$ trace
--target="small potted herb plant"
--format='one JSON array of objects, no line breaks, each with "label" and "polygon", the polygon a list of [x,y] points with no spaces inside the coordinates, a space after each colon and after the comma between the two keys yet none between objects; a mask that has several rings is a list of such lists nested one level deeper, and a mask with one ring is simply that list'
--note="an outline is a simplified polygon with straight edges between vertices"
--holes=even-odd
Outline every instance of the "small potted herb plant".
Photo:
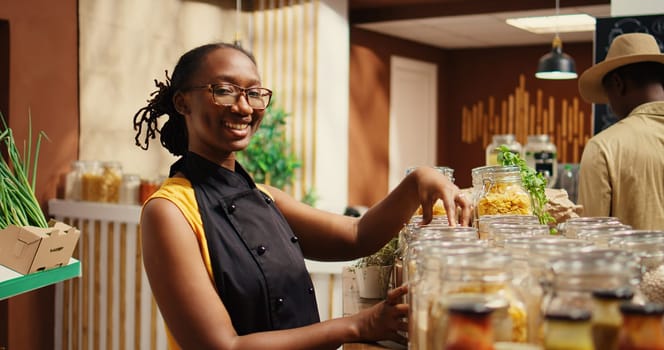
[{"label": "small potted herb plant", "polygon": [[358,260],[354,267],[355,275],[358,287],[359,297],[369,299],[380,299],[385,298],[389,287],[390,276],[394,265],[398,243],[398,239],[395,237],[375,253]]}]

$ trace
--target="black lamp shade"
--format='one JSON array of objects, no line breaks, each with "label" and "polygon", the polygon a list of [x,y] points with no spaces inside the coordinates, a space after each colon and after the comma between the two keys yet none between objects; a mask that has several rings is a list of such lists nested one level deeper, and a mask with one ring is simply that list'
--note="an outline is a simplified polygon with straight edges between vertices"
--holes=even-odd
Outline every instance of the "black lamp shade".
[{"label": "black lamp shade", "polygon": [[540,58],[536,75],[537,78],[544,79],[573,79],[577,78],[574,59],[570,56],[562,52],[562,46],[554,46],[551,51]]}]

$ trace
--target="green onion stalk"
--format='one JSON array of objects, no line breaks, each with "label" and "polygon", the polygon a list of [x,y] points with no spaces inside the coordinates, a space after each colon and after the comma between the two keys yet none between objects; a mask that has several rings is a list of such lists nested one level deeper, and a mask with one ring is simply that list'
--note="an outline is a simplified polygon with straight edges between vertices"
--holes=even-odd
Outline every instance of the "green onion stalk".
[{"label": "green onion stalk", "polygon": [[42,138],[49,139],[44,132],[39,132],[33,154],[32,149],[32,124],[30,115],[29,122],[28,142],[24,144],[22,156],[15,142],[12,129],[8,127],[3,115],[0,113],[3,129],[0,133],[0,143],[4,144],[3,152],[6,156],[0,158],[0,229],[5,229],[8,225],[25,226],[35,226],[45,228],[49,226],[35,194],[35,187],[39,154]]},{"label": "green onion stalk", "polygon": [[533,203],[533,213],[538,217],[540,224],[549,224],[556,221],[545,208],[548,201],[545,191],[547,180],[543,175],[527,165],[525,161],[521,158],[519,154],[513,153],[507,146],[503,145],[498,148],[498,160],[501,165],[506,166],[516,166],[520,169],[520,173],[523,185],[530,195]]}]

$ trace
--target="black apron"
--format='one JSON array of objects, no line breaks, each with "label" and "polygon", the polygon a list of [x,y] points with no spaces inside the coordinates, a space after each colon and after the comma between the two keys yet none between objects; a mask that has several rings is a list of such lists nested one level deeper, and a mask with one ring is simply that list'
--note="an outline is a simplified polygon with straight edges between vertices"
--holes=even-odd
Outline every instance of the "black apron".
[{"label": "black apron", "polygon": [[192,184],[202,220],[210,256],[215,284],[220,297],[229,313],[234,327],[239,335],[265,331],[293,328],[320,322],[312,281],[304,263],[304,258],[296,236],[269,196],[260,191],[245,170],[236,162],[235,172],[220,166],[192,152],[189,152],[171,167],[171,175],[178,171],[182,171]]}]

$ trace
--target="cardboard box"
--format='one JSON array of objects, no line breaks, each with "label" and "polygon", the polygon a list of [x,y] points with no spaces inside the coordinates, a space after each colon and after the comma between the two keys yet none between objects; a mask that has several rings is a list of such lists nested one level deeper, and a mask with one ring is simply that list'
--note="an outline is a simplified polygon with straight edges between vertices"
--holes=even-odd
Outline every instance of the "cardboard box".
[{"label": "cardboard box", "polygon": [[80,236],[79,230],[61,222],[51,220],[48,228],[43,228],[28,226],[21,227],[12,225],[0,231],[0,264],[18,272],[24,274],[55,268],[68,264]]}]

